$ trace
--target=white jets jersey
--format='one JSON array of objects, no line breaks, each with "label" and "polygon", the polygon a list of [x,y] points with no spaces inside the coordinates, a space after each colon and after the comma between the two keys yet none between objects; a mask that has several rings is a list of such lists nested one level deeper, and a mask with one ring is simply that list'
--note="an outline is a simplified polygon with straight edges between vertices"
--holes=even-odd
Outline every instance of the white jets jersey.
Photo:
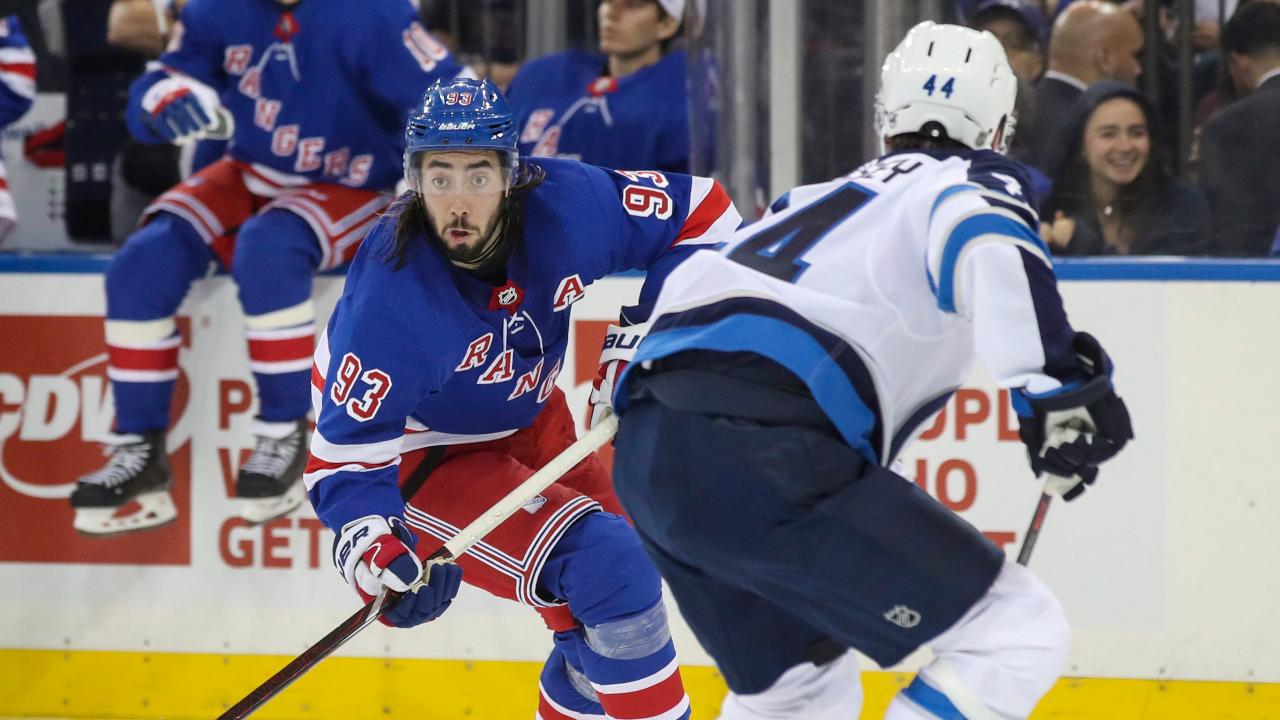
[{"label": "white jets jersey", "polygon": [[651,319],[651,331],[638,351],[636,362],[650,361],[686,350],[746,351],[766,356],[797,374],[849,443],[874,462],[889,464],[912,435],[970,375],[979,358],[1001,385],[1041,396],[1079,378],[1071,347],[1072,334],[1057,289],[1048,250],[1037,234],[1038,221],[1029,182],[1022,167],[991,151],[896,152],[869,163],[847,176],[821,184],[799,187],[782,197],[763,220],[738,231],[719,252],[698,252],[668,276]]}]

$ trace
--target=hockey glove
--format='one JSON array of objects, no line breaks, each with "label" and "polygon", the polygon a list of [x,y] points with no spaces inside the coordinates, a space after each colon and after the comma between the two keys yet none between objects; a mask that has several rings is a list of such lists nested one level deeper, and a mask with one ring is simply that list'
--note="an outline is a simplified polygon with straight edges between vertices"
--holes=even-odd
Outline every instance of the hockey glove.
[{"label": "hockey glove", "polygon": [[640,343],[648,329],[647,322],[626,327],[610,325],[607,331],[596,378],[593,380],[588,411],[590,428],[594,428],[607,417],[612,414],[613,395],[616,381],[634,356]]},{"label": "hockey glove", "polygon": [[1130,418],[1124,402],[1115,392],[1111,382],[1112,364],[1102,347],[1090,334],[1079,332],[1073,338],[1073,348],[1086,376],[1084,384],[1064,387],[1050,394],[1031,395],[1019,390],[1013,391],[1013,402],[1019,417],[1021,439],[1028,448],[1031,467],[1038,474],[1048,474],[1048,486],[1068,501],[1076,498],[1097,479],[1098,465],[1116,455],[1133,436]]},{"label": "hockey glove", "polygon": [[159,138],[176,143],[186,143],[205,138],[228,138],[232,135],[231,116],[222,107],[215,90],[193,79],[184,77],[171,77],[159,81],[147,90],[142,100],[143,109],[147,114],[147,125]]},{"label": "hockey glove", "polygon": [[[423,569],[420,561],[413,551],[417,539],[400,518],[371,515],[349,522],[334,541],[334,562],[346,581],[353,586],[364,601],[368,602],[380,593],[384,587],[397,592],[406,592],[422,577]],[[457,592],[462,570],[455,565],[434,566],[429,577],[431,584],[418,590],[380,618],[383,624],[400,627],[411,627],[434,619],[444,612]]]}]

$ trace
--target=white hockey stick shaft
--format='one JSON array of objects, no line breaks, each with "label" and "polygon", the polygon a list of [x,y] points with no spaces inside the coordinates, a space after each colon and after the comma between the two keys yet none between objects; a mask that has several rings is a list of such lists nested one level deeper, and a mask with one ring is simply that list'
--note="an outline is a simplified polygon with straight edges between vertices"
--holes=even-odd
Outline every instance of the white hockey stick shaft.
[{"label": "white hockey stick shaft", "polygon": [[489,509],[465,527],[427,560],[428,565],[453,561],[541,492],[555,482],[593,452],[608,442],[617,431],[618,421],[616,414],[609,414],[604,420],[532,475]]}]

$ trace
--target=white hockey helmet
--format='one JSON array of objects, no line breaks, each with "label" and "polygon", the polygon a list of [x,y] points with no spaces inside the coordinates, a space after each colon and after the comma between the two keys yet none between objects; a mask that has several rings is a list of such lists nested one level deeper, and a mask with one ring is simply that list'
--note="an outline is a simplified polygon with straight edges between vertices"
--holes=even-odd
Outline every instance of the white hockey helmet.
[{"label": "white hockey helmet", "polygon": [[1005,152],[1013,135],[1017,82],[1000,42],[989,32],[927,21],[914,26],[884,61],[875,110],[876,127],[883,144],[886,138],[905,133],[919,133],[928,137],[946,137],[975,149],[985,148]]}]

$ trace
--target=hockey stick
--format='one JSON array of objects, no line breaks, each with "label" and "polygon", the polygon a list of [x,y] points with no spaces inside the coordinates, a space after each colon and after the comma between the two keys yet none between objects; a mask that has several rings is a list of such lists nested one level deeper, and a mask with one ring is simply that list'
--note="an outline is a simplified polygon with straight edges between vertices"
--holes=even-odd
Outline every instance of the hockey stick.
[{"label": "hockey stick", "polygon": [[[1017,558],[1017,563],[1026,567],[1038,539],[1053,496],[1057,493],[1051,489],[1051,476],[1041,473],[1038,477],[1044,480],[1043,489]],[[1073,441],[1081,434],[1081,430],[1075,427],[1053,429],[1051,433],[1056,440],[1055,445],[1063,444]]]},{"label": "hockey stick", "polygon": [[1026,567],[1039,536],[1053,496],[1046,485],[1040,497],[1017,558],[1017,563]]},{"label": "hockey stick", "polygon": [[[449,562],[460,556],[472,545],[486,535],[593,452],[611,439],[617,430],[617,416],[609,415],[593,429],[567,448],[462,530],[426,560],[424,566]],[[351,616],[220,716],[217,720],[243,720],[399,602],[404,594],[385,591]],[[414,592],[425,583],[419,581],[408,592]]]}]

